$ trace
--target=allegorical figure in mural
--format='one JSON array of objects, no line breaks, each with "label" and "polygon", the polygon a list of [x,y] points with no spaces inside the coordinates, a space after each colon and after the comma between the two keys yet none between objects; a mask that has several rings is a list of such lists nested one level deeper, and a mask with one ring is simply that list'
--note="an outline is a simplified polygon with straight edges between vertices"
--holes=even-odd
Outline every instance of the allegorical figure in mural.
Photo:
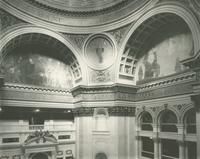
[{"label": "allegorical figure in mural", "polygon": [[140,66],[138,74],[139,78],[139,80],[141,80],[143,76],[143,79],[149,79],[159,77],[160,73],[160,65],[158,63],[157,58],[157,54],[154,50],[154,52],[150,52],[146,55],[144,56],[143,63],[144,69],[143,71],[142,66]]}]

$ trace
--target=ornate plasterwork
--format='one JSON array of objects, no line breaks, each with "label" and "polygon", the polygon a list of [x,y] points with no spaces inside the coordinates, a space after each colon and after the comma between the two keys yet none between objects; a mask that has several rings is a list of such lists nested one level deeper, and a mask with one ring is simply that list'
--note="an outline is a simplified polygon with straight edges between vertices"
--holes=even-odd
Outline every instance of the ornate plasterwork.
[{"label": "ornate plasterwork", "polygon": [[110,80],[112,79],[110,70],[101,70],[97,71],[92,71],[91,74],[91,83],[99,83],[112,81]]},{"label": "ornate plasterwork", "polygon": [[193,109],[191,108],[195,108],[194,107],[193,103],[189,102],[187,103],[183,103],[175,104],[175,101],[174,104],[164,103],[166,104],[159,104],[159,102],[157,106],[150,106],[150,107],[147,105],[138,105],[136,109],[136,113],[137,119],[138,121],[140,116],[143,112],[148,112],[152,115],[154,123],[155,122],[157,122],[160,114],[162,114],[160,113],[166,110],[170,110],[176,114],[178,120],[182,123],[183,121],[183,119],[188,110]]},{"label": "ornate plasterwork", "polygon": [[41,142],[41,140],[44,144],[46,141],[54,142],[52,143],[57,143],[57,140],[55,136],[49,133],[49,131],[45,131],[39,130],[41,131],[36,131],[32,134],[30,134],[24,142],[24,145],[27,145],[31,143],[36,142],[37,144]]},{"label": "ornate plasterwork", "polygon": [[118,48],[122,42],[123,38],[125,37],[127,33],[130,28],[131,25],[130,24],[125,26],[124,26],[120,28],[113,30],[109,32],[115,39],[118,45]]},{"label": "ornate plasterwork", "polygon": [[0,33],[4,30],[8,29],[7,28],[17,24],[24,24],[25,22],[18,18],[12,15],[1,9],[0,10]]},{"label": "ornate plasterwork", "polygon": [[[135,107],[118,106],[113,106],[115,107],[104,107],[104,109],[108,111],[108,115],[111,116],[135,116]],[[97,108],[93,107],[81,107],[79,108],[75,108],[74,111],[73,110],[75,116],[93,116],[95,111],[93,111]]]},{"label": "ornate plasterwork", "polygon": [[64,36],[65,36],[71,40],[75,46],[76,46],[80,49],[82,49],[83,46],[85,41],[88,37],[90,35],[86,34],[64,34]]}]

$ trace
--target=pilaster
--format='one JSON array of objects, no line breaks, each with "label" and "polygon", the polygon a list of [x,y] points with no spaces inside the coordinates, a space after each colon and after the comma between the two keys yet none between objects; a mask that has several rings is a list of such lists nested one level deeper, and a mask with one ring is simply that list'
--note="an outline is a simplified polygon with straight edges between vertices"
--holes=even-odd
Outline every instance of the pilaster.
[{"label": "pilaster", "polygon": [[199,152],[198,150],[200,150],[200,98],[200,94],[196,95],[195,95],[191,97],[194,103],[196,110],[196,130],[197,140],[197,159],[200,159],[200,151]]}]

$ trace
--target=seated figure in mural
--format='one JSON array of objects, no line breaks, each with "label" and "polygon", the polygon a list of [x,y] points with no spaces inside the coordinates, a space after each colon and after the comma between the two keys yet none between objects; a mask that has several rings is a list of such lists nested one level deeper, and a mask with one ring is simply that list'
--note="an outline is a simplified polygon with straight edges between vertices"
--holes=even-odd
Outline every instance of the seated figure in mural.
[{"label": "seated figure in mural", "polygon": [[144,73],[144,78],[148,79],[153,78],[159,77],[160,73],[160,66],[157,61],[157,55],[155,51],[153,52],[149,52],[149,54],[147,54],[144,58],[143,62],[145,70]]}]

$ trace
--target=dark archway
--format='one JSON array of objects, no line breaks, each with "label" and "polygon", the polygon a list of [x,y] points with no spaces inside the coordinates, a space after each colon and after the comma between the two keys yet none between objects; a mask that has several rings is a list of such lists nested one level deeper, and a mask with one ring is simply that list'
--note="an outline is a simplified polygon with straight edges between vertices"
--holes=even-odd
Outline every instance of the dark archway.
[{"label": "dark archway", "polygon": [[97,153],[95,157],[95,159],[107,159],[107,155],[104,153]]},{"label": "dark archway", "polygon": [[42,153],[38,153],[34,155],[33,155],[32,159],[48,159],[48,156],[46,154]]}]

